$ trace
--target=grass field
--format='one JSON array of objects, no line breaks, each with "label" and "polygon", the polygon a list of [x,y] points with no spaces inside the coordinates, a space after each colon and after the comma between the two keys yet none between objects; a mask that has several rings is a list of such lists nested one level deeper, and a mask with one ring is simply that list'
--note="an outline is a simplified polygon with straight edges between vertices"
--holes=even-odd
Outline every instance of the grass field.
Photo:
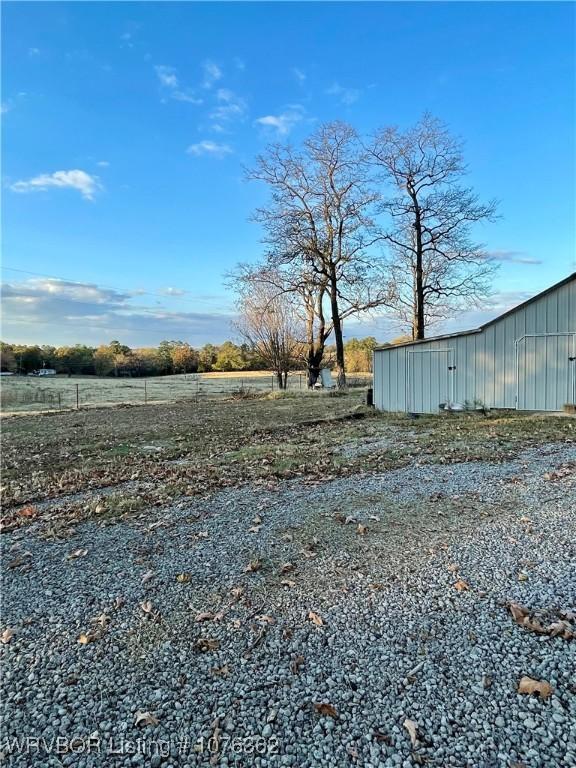
[{"label": "grass field", "polygon": [[[4,377],[0,380],[2,413],[6,414],[76,408],[77,400],[80,407],[179,401],[262,393],[278,389],[275,377],[268,371],[248,371],[246,372],[188,374],[147,378],[101,378],[93,376],[15,377]],[[307,388],[305,374],[296,372],[289,377],[288,386],[290,390],[299,390]],[[353,383],[368,383],[371,374],[358,374],[351,377]]]}]

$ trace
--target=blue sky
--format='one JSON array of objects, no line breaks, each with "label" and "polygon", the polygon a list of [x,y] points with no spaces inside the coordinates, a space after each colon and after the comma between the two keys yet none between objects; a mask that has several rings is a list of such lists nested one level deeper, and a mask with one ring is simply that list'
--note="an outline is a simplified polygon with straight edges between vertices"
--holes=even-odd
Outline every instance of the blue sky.
[{"label": "blue sky", "polygon": [[[7,2],[3,4],[2,56],[3,340],[49,343],[104,342],[116,337],[132,345],[154,345],[164,338],[183,338],[195,345],[231,337],[232,299],[223,284],[223,275],[239,261],[255,261],[261,252],[259,227],[248,219],[265,191],[243,180],[243,171],[270,140],[300,141],[321,121],[344,118],[363,133],[387,124],[410,125],[427,109],[465,139],[470,182],[484,198],[498,197],[502,219],[477,233],[502,262],[488,309],[459,316],[449,327],[473,325],[568,275],[575,268],[574,5],[567,3],[175,3]],[[383,318],[347,328],[347,335],[373,333],[382,341],[391,334]]]}]

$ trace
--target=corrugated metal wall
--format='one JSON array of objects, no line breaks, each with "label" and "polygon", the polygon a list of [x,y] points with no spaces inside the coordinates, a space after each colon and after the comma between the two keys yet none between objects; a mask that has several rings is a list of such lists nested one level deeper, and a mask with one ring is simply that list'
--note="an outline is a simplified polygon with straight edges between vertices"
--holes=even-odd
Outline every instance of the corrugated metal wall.
[{"label": "corrugated metal wall", "polygon": [[[518,395],[518,407],[527,410],[560,410],[565,403],[574,401],[574,384],[576,363],[567,359],[576,353],[576,278],[537,299],[491,324],[482,331],[422,343],[375,351],[374,357],[374,401],[377,408],[389,411],[437,412],[439,403],[445,401],[444,391],[448,388],[454,401],[462,403],[478,401],[491,408],[515,408]],[[436,360],[424,360],[427,355],[410,353],[449,349],[454,370],[449,372],[446,386],[440,369],[445,363],[446,355],[428,355]],[[547,336],[543,334],[567,334],[563,336]]]}]

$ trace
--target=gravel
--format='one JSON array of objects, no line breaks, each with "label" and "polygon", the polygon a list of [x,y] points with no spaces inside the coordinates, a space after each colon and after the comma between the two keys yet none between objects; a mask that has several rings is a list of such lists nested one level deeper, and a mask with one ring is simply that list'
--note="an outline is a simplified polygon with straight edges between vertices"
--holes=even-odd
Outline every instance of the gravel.
[{"label": "gravel", "polygon": [[[3,729],[0,744],[9,766],[191,766],[213,764],[235,766],[443,766],[557,768],[576,765],[576,661],[573,642],[532,633],[514,623],[505,604],[511,600],[552,614],[576,605],[576,446],[546,445],[505,463],[421,464],[376,475],[367,474],[324,482],[290,481],[275,489],[259,486],[225,490],[209,499],[136,516],[129,522],[104,525],[91,522],[77,526],[72,539],[45,541],[35,524],[3,536],[4,569],[2,630],[9,626],[15,634],[1,649],[4,674]],[[522,675],[550,682],[554,693],[546,700],[516,693]],[[417,742],[412,743],[405,721],[415,722]],[[79,635],[96,632],[95,641],[79,644]],[[136,727],[136,712],[152,714]],[[459,592],[454,585],[459,578],[469,587]]]}]

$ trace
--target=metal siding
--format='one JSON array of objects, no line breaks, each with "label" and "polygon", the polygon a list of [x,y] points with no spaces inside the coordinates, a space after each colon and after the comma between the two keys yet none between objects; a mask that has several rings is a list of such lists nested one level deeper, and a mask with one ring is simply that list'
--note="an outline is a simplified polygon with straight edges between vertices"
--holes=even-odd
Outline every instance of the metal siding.
[{"label": "metal siding", "polygon": [[[518,387],[519,405],[532,401],[538,403],[538,409],[554,410],[563,407],[566,389],[565,374],[566,347],[561,338],[568,339],[569,354],[575,354],[569,337],[548,337],[545,342],[532,341],[527,344],[526,370],[517,381],[516,341],[529,334],[576,333],[576,279],[566,284],[496,322],[480,332],[415,345],[376,351],[374,383],[376,406],[384,410],[407,411],[406,357],[409,350],[452,348],[454,366],[454,398],[458,402],[479,400],[488,407],[501,408],[515,408]],[[419,380],[414,382],[415,391],[422,402],[426,398],[429,407],[437,410],[434,400],[441,390],[438,375],[428,366],[423,366]],[[576,373],[569,368],[568,399],[573,398],[573,384]]]}]

